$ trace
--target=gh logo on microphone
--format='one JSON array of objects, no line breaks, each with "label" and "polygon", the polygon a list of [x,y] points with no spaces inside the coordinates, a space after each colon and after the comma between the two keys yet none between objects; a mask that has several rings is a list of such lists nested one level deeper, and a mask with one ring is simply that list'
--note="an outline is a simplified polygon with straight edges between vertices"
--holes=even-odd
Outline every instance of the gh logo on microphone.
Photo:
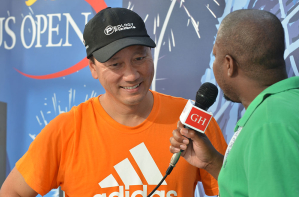
[{"label": "gh logo on microphone", "polygon": [[197,122],[199,125],[202,120],[202,125],[204,125],[207,119],[203,118],[204,117],[197,115],[199,114],[193,114],[191,115],[191,119],[193,122]]},{"label": "gh logo on microphone", "polygon": [[207,112],[195,106],[193,101],[189,100],[186,105],[180,117],[180,120],[184,125],[189,127],[196,131],[203,133],[204,133],[212,117],[212,113]]}]

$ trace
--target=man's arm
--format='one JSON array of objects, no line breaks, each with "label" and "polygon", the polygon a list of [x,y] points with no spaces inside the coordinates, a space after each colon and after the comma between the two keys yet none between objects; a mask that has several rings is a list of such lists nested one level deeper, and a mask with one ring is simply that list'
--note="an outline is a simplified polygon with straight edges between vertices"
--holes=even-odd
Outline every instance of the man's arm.
[{"label": "man's arm", "polygon": [[25,181],[23,177],[18,170],[14,167],[4,182],[1,188],[0,193],[0,197],[34,197],[38,195],[38,193],[33,190]]},{"label": "man's arm", "polygon": [[206,135],[193,130],[189,130],[183,127],[182,123],[179,120],[177,127],[177,129],[173,131],[173,135],[170,139],[171,144],[170,148],[170,152],[175,153],[179,152],[181,149],[185,151],[180,155],[185,158],[187,162],[196,167],[204,169],[209,173],[217,180],[222,165],[223,159],[223,155],[215,149]]}]

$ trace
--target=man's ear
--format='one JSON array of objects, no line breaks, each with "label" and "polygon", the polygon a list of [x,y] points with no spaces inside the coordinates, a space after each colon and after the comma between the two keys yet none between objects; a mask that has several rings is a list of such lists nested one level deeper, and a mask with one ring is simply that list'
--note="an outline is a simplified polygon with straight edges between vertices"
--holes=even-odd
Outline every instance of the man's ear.
[{"label": "man's ear", "polygon": [[91,74],[94,79],[98,79],[98,75],[96,69],[95,63],[90,59],[89,60],[89,68],[91,72]]},{"label": "man's ear", "polygon": [[225,57],[225,61],[227,72],[227,76],[229,77],[233,77],[236,73],[237,75],[237,68],[236,61],[231,57],[233,56],[227,55]]}]

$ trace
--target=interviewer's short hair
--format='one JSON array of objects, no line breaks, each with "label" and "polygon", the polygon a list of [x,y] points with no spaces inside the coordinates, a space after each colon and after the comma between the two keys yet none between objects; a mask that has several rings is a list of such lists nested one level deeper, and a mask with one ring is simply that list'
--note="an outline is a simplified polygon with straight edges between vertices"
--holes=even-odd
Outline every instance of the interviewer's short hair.
[{"label": "interviewer's short hair", "polygon": [[[284,30],[280,21],[275,15],[269,12],[261,10],[252,10],[238,10],[231,13],[225,17],[221,23],[217,36],[217,39],[221,45],[221,49],[226,51],[227,54],[232,56],[243,70],[258,78],[262,76],[262,71],[266,69],[273,69],[285,67],[284,56],[285,45],[284,36]],[[261,71],[261,75],[257,73]]]}]

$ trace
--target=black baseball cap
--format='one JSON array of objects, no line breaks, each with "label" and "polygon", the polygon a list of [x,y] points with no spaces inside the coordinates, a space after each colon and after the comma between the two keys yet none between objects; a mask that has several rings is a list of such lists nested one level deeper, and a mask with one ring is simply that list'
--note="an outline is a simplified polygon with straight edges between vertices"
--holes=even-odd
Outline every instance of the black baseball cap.
[{"label": "black baseball cap", "polygon": [[152,48],[156,47],[155,42],[148,36],[146,28],[144,22],[140,16],[136,13],[128,9],[124,8],[112,8],[108,7],[108,8],[102,10],[95,15],[85,26],[83,35],[84,43],[86,48],[87,58],[89,58],[93,55],[97,61],[103,63],[107,61],[115,54],[122,49],[129,46],[136,45],[140,45],[147,46]]}]

